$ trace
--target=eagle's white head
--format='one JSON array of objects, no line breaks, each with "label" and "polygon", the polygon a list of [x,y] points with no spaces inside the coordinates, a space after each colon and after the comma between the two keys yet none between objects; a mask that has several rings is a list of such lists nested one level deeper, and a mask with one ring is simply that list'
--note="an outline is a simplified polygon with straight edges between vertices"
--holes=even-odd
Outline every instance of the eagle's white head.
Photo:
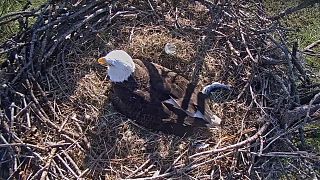
[{"label": "eagle's white head", "polygon": [[98,63],[103,65],[107,65],[108,67],[107,73],[109,77],[112,82],[122,82],[128,79],[135,69],[135,65],[131,56],[124,51],[122,50],[114,50],[110,52],[105,56],[98,59]]}]

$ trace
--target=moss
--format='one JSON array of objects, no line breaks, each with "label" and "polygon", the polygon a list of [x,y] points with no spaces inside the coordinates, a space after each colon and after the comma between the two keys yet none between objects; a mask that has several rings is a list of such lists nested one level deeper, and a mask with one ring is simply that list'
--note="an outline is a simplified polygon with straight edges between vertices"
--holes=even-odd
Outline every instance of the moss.
[{"label": "moss", "polygon": [[[0,1],[0,16],[2,16],[8,13],[17,11],[21,11],[26,4],[27,4],[27,0],[4,0]],[[2,42],[9,37],[10,37],[19,31],[19,23],[16,21],[0,26],[0,42]],[[47,0],[31,0],[32,5],[28,8],[31,9],[33,9],[38,7],[43,4]]]},{"label": "moss", "polygon": [[319,123],[318,125],[312,124],[313,125],[309,125],[305,127],[305,130],[309,132],[306,135],[306,140],[307,144],[312,145],[310,146],[314,147],[314,150],[320,153],[320,133],[319,128],[320,130]]},{"label": "moss", "polygon": [[[293,30],[288,33],[288,38],[290,43],[295,42],[293,41],[298,41],[300,49],[303,49],[310,44],[320,39],[320,22],[318,18],[320,15],[320,6],[318,3],[317,5],[303,9],[287,16],[280,21],[285,24],[288,28]],[[278,14],[286,8],[295,6],[302,2],[300,0],[296,0],[286,1],[282,0],[276,1],[270,0],[266,0],[266,7],[268,12],[270,12],[270,15],[274,15]],[[307,56],[307,61],[310,66],[320,69],[320,63],[319,58],[315,57]]]},{"label": "moss", "polygon": [[[319,19],[320,15],[320,2],[314,6],[306,8],[289,15],[282,19],[281,22],[287,27],[293,30],[288,32],[288,36],[289,44],[297,40],[299,44],[299,49],[303,49],[307,46],[316,41],[320,39],[320,23]],[[267,11],[270,13],[270,16],[279,14],[282,11],[289,7],[295,6],[302,2],[301,0],[290,0],[292,1],[284,0],[280,0],[276,1],[272,0],[266,0],[265,3]],[[315,151],[320,152],[320,132],[311,136],[307,136],[306,139],[307,143],[313,147]],[[320,70],[320,58],[318,57],[307,56],[306,59],[308,64],[312,67],[316,69]],[[305,128],[307,130],[311,128],[319,128],[320,125],[310,125]],[[317,52],[320,52],[320,47],[313,49]]]},{"label": "moss", "polygon": [[[17,11],[21,11],[26,4],[27,4],[27,0],[1,0],[0,3],[0,17],[8,13]],[[20,31],[18,30],[20,30],[18,21],[14,21],[1,26],[0,27],[0,44],[1,44],[14,35]],[[32,5],[28,8],[31,9],[33,9],[38,7],[43,4],[47,0],[31,0]],[[5,57],[6,56],[2,55],[0,57],[0,63],[4,61]],[[29,18],[29,25],[31,25],[34,21],[31,16],[31,18]]]}]

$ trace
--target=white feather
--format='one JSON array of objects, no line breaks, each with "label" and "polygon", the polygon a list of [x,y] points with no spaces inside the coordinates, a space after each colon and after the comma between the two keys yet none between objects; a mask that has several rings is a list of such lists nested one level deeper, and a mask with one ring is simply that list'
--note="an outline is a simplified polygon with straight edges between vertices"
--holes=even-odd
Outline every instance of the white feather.
[{"label": "white feather", "polygon": [[106,61],[109,65],[108,72],[107,72],[109,77],[112,82],[122,82],[128,79],[135,69],[135,65],[131,56],[126,53],[125,51],[121,50],[114,50],[109,53],[104,57]]},{"label": "white feather", "polygon": [[170,99],[168,99],[162,102],[165,103],[173,105],[176,109],[177,108],[181,109],[180,105],[178,103],[175,99],[170,96]]},{"label": "white feather", "polygon": [[197,118],[204,119],[204,116],[198,109],[193,115],[194,118]]},{"label": "white feather", "polygon": [[213,83],[204,87],[201,92],[204,94],[210,95],[208,94],[215,88],[230,89],[229,85],[227,85],[217,82],[213,82]]}]

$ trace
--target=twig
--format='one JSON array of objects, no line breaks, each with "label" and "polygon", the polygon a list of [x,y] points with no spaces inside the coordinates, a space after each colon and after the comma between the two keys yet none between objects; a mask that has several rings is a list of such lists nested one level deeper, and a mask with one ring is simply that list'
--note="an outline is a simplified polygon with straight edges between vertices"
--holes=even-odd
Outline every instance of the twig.
[{"label": "twig", "polygon": [[292,50],[292,55],[291,59],[293,64],[297,69],[302,76],[303,76],[303,80],[308,84],[310,84],[310,80],[302,66],[298,61],[297,52],[298,54],[298,42],[294,42]]},{"label": "twig", "polygon": [[0,22],[4,19],[14,16],[23,16],[27,15],[34,14],[34,11],[20,11],[18,12],[11,12],[1,16],[0,18]]},{"label": "twig", "polygon": [[258,63],[258,60],[253,57],[251,51],[250,51],[245,38],[244,33],[241,27],[240,22],[239,20],[238,23],[238,24],[241,37],[243,44],[245,47],[247,53],[249,57],[253,62]]},{"label": "twig", "polygon": [[39,145],[35,145],[26,143],[9,143],[7,144],[0,144],[0,148],[10,147],[19,146],[30,147],[42,150],[46,150],[46,148],[38,146]]},{"label": "twig", "polygon": [[63,158],[58,154],[56,156],[62,163],[72,174],[72,175],[78,179],[79,178],[77,172],[76,174],[73,170]]},{"label": "twig", "polygon": [[306,47],[305,46],[304,51],[311,51],[312,48],[320,44],[320,40],[318,40],[312,43]]},{"label": "twig", "polygon": [[63,173],[63,172],[67,172],[66,171],[60,168],[54,159],[52,160],[52,164],[56,165],[54,167],[58,170],[59,174],[62,179],[68,180],[70,179],[66,177]]},{"label": "twig", "polygon": [[[7,146],[9,147],[8,154],[10,157],[11,165],[10,163],[9,170],[10,174],[12,174],[16,171],[17,163],[16,159],[17,157],[15,151],[12,146]],[[0,140],[7,145],[8,144],[10,143],[3,137],[1,133],[0,134]],[[2,145],[1,143],[0,145]]]},{"label": "twig", "polygon": [[256,134],[250,137],[245,140],[238,143],[221,148],[217,149],[210,150],[194,154],[188,158],[193,158],[209,154],[214,154],[220,152],[224,152],[230,149],[234,149],[239,148],[254,141],[261,136],[263,132],[267,129],[270,124],[270,122],[266,122],[259,130]]},{"label": "twig", "polygon": [[149,177],[139,178],[133,179],[136,180],[151,180],[158,179],[167,178],[175,174],[180,174],[191,171],[192,170],[204,165],[212,162],[217,160],[218,159],[228,156],[232,154],[233,154],[233,152],[229,152],[222,155],[218,156],[217,156],[213,158],[203,162],[196,164],[187,166],[183,168],[176,171],[166,173],[158,175],[158,176]]},{"label": "twig", "polygon": [[[273,152],[265,153],[261,154],[261,156],[268,157],[278,157],[295,158],[305,158],[318,160],[320,158],[315,155],[313,155],[305,151],[299,151],[295,152]],[[258,155],[258,153],[254,152],[250,152],[251,154]]]},{"label": "twig", "polygon": [[[25,115],[26,114],[27,127],[30,128],[31,128],[30,112],[30,108],[27,108]],[[34,102],[30,102],[27,106],[27,102],[25,96],[23,99],[23,103],[26,109],[26,105],[27,107],[30,103],[30,107],[31,107],[31,103],[32,103]],[[19,114],[15,115],[18,116],[18,115]]]},{"label": "twig", "polygon": [[[270,138],[267,140],[270,141],[264,148],[263,150],[265,150],[269,148],[273,143],[281,137],[282,137],[293,132],[299,128],[301,127],[301,123],[302,123],[309,119],[310,118],[306,118],[302,119],[300,118],[304,116],[299,116],[298,119],[301,119],[293,125],[292,126],[292,127],[285,132],[282,133],[275,136],[276,137]],[[320,109],[320,104],[319,104],[315,106],[316,107],[310,110],[310,111],[312,110],[316,110]],[[297,116],[295,115],[293,116],[291,117],[293,117]],[[299,109],[302,107],[297,108]],[[306,114],[308,113],[306,112],[305,112]],[[304,106],[303,108],[305,108]],[[300,114],[299,112],[298,114]]]},{"label": "twig", "polygon": [[90,172],[90,169],[88,168],[86,169],[82,172],[80,173],[78,177],[80,178],[84,176],[89,170]]},{"label": "twig", "polygon": [[32,80],[33,84],[35,84],[37,88],[40,92],[42,96],[44,99],[45,104],[46,104],[54,115],[54,119],[59,117],[58,116],[56,113],[56,112],[51,104],[48,99],[46,94],[43,90],[40,85],[33,76],[32,74],[28,73],[29,78]]},{"label": "twig", "polygon": [[48,170],[52,161],[53,158],[57,151],[57,148],[53,148],[50,153],[46,161],[47,161],[47,162],[44,168],[45,168],[42,173],[40,179],[41,180],[45,180],[47,178]]},{"label": "twig", "polygon": [[35,17],[40,15],[35,11],[21,11],[19,12],[14,12],[8,13],[5,15],[0,17],[0,26],[7,24],[10,22],[14,21],[22,17]]},{"label": "twig", "polygon": [[68,118],[65,118],[65,119],[60,126],[59,130],[57,131],[60,132],[63,130],[63,129],[68,120]]},{"label": "twig", "polygon": [[50,57],[55,50],[59,43],[65,39],[66,37],[67,36],[78,29],[86,23],[87,23],[95,17],[107,11],[107,9],[100,9],[98,10],[97,10],[92,14],[87,17],[87,18],[80,22],[76,24],[72,27],[69,29],[64,33],[58,37],[57,37],[55,42],[54,43],[44,56],[44,59],[46,59]]},{"label": "twig", "polygon": [[[298,121],[302,118],[304,118],[306,123],[310,119],[310,115],[314,113],[319,109],[320,109],[320,104],[317,104],[313,105],[305,105],[297,107],[292,110],[287,111],[283,116],[283,121],[284,119],[287,123],[289,127],[290,126],[294,123]],[[309,111],[309,115],[308,113]]]},{"label": "twig", "polygon": [[301,125],[298,129],[299,137],[299,138],[301,142],[302,147],[301,150],[304,150],[308,147],[305,139],[305,134],[304,136],[305,133],[303,128],[304,128],[302,124]]},{"label": "twig", "polygon": [[12,83],[12,85],[16,83],[17,80],[18,82],[18,80],[25,71],[31,66],[32,62],[33,61],[29,61],[27,64],[22,67],[14,78],[10,83],[11,85]]},{"label": "twig", "polygon": [[81,174],[81,170],[80,169],[76,163],[74,161],[65,150],[62,150],[63,155],[64,155],[76,171],[78,175],[79,174],[80,175]]},{"label": "twig", "polygon": [[[65,134],[61,134],[61,136],[69,141],[70,141],[78,147],[81,151],[85,152],[85,149],[80,145],[78,141],[73,139]],[[88,150],[88,147],[87,148]]]},{"label": "twig", "polygon": [[232,44],[229,40],[225,41],[227,42],[228,46],[232,53],[233,52],[236,56],[240,56],[240,52],[235,49]]},{"label": "twig", "polygon": [[154,167],[156,165],[152,164],[149,166],[148,167],[138,174],[135,176],[139,176],[138,177],[143,175],[150,171],[150,169]]},{"label": "twig", "polygon": [[186,150],[178,156],[173,162],[169,168],[163,173],[165,173],[169,172],[178,161],[189,151],[187,150]]},{"label": "twig", "polygon": [[[305,121],[303,122],[306,122],[308,117],[309,119],[310,117],[310,113],[313,107],[312,104],[313,106],[314,102],[318,100],[320,96],[320,93],[317,93],[309,103],[307,112]],[[315,111],[314,109],[313,112]]]},{"label": "twig", "polygon": [[[38,159],[42,161],[43,161],[43,158],[39,155],[40,154],[36,152],[29,147],[27,146],[25,146],[26,149]],[[16,136],[18,135],[12,134],[12,136],[15,140],[16,141],[19,143],[23,143],[23,141],[18,137]],[[39,148],[39,146],[36,147]]]},{"label": "twig", "polygon": [[[59,130],[60,128],[60,127],[51,121],[43,115],[37,107],[33,104],[31,106],[34,113],[43,121],[49,126],[55,129],[55,130]],[[80,138],[80,135],[74,132],[67,131],[62,129],[61,132],[65,134],[76,138]]]},{"label": "twig", "polygon": [[43,116],[48,119],[49,118],[48,116],[43,109],[40,103],[34,94],[33,88],[29,80],[27,78],[26,80],[26,85],[28,89],[31,96],[32,101],[33,99],[34,104],[31,104],[31,107],[34,107],[32,106],[36,107],[37,110],[42,113]]},{"label": "twig", "polygon": [[127,179],[128,178],[134,177],[133,176],[145,167],[151,160],[152,159],[149,159],[146,161],[140,166],[129,175],[125,178]]},{"label": "twig", "polygon": [[43,143],[47,146],[45,147],[57,148],[65,146],[69,146],[73,144],[69,143],[64,143],[63,141],[61,142],[56,142],[58,143],[54,142],[47,142]]},{"label": "twig", "polygon": [[[19,111],[15,116],[14,114],[14,118],[18,118],[25,113],[27,113],[27,112],[31,106],[32,103],[33,105],[33,102],[28,103],[30,104],[25,105],[25,107]],[[29,123],[28,124],[29,126]]]}]

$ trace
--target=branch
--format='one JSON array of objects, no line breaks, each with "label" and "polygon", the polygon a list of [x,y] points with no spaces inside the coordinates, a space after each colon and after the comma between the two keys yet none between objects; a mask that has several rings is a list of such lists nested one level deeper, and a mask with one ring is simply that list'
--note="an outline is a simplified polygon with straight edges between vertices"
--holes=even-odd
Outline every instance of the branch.
[{"label": "branch", "polygon": [[263,133],[268,127],[270,124],[270,122],[266,122],[258,131],[256,134],[251,137],[247,138],[247,139],[236,144],[235,144],[218,149],[215,149],[198,153],[191,156],[189,157],[192,158],[193,158],[205,155],[214,154],[220,152],[224,152],[228,150],[233,149],[239,148],[245,145],[253,142],[260,137]]}]

